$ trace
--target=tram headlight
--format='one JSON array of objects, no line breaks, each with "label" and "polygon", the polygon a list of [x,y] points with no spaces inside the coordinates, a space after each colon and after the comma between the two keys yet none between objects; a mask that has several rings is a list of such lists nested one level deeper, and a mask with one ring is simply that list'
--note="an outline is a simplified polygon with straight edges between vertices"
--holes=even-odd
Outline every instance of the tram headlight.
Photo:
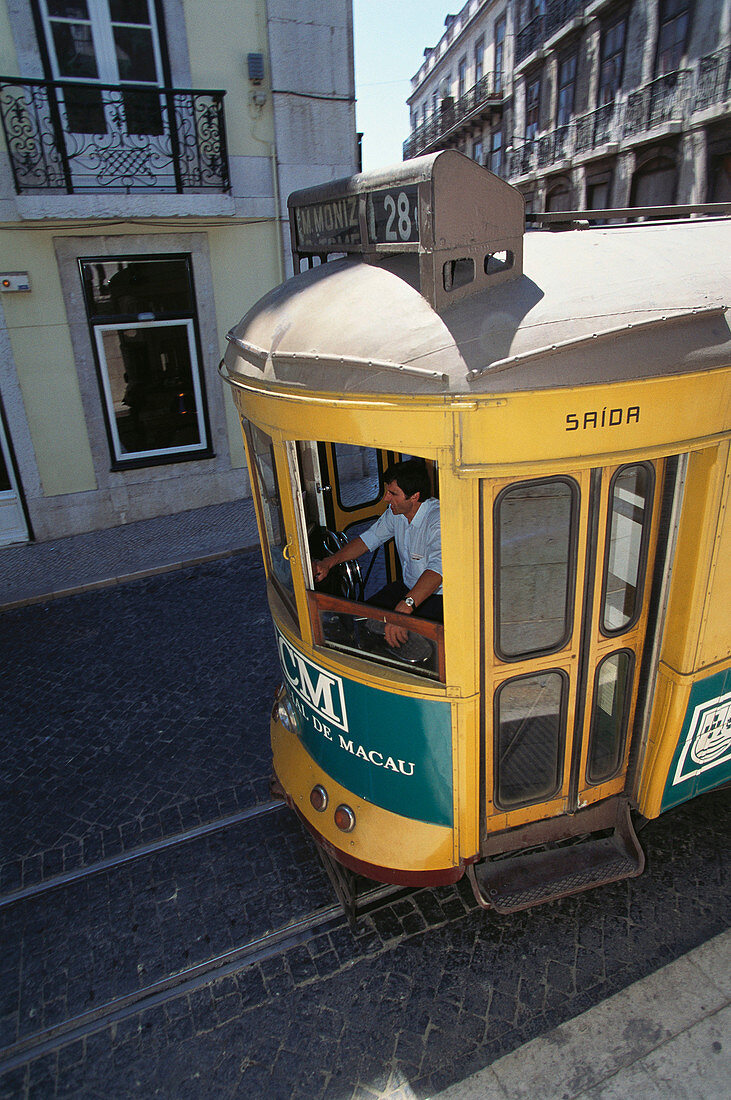
[{"label": "tram headlight", "polygon": [[344,804],[340,804],[335,810],[334,819],[336,826],[342,831],[348,833],[352,831],[355,827],[356,822],[355,815],[351,808]]},{"label": "tram headlight", "polygon": [[286,691],[282,686],[275,700],[273,711],[273,717],[281,723],[288,731],[298,735],[300,731],[296,712]]},{"label": "tram headlight", "polygon": [[327,807],[329,800],[327,792],[325,788],[321,784],[317,784],[310,793],[310,802],[314,809],[319,812],[323,812]]}]

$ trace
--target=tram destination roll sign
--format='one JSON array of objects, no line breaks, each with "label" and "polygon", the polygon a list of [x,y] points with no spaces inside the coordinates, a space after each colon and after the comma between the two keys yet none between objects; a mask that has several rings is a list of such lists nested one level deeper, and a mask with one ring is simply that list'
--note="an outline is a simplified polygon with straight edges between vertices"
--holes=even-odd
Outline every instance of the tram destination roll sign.
[{"label": "tram destination roll sign", "polygon": [[[392,245],[418,243],[419,239],[417,184],[343,196],[319,202],[294,206],[292,212],[294,220],[296,246],[300,253],[324,253],[341,250],[353,251],[375,245]],[[361,201],[364,197],[365,203],[366,240],[363,236],[360,215]]]}]

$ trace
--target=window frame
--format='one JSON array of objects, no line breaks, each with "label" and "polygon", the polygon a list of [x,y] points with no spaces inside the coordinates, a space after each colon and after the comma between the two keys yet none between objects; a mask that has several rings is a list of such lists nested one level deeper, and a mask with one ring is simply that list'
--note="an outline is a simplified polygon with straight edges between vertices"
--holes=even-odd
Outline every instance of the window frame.
[{"label": "window frame", "polygon": [[[626,634],[635,627],[642,613],[645,587],[647,582],[646,572],[653,518],[656,483],[656,473],[652,462],[638,461],[623,464],[615,470],[610,481],[608,492],[605,529],[605,543],[602,570],[601,596],[598,623],[600,634],[606,638],[614,638]],[[648,491],[646,497],[646,509],[643,520],[640,549],[637,566],[638,584],[636,588],[635,604],[632,615],[627,622],[613,629],[605,625],[612,523],[614,490],[617,481],[624,471],[637,467],[644,469],[648,476]]]},{"label": "window frame", "polygon": [[[570,692],[570,677],[565,669],[558,667],[550,667],[545,669],[534,669],[505,679],[496,686],[493,698],[493,751],[492,786],[493,800],[496,810],[505,813],[511,813],[538,804],[548,802],[556,798],[563,786],[564,772],[563,766],[566,754],[568,709]],[[556,784],[550,792],[546,793],[508,805],[500,801],[499,772],[500,698],[505,688],[521,681],[557,674],[561,683],[559,709],[557,717],[558,735],[556,746]]]},{"label": "window frame", "polygon": [[[512,664],[561,652],[569,643],[573,634],[576,599],[576,584],[578,573],[578,550],[581,504],[581,491],[578,482],[564,474],[542,478],[537,478],[511,482],[498,493],[493,505],[493,566],[494,570],[493,631],[493,646],[496,657],[503,663]],[[518,654],[506,654],[500,646],[501,576],[500,533],[499,510],[504,498],[518,487],[525,488],[552,483],[565,484],[570,490],[570,523],[568,535],[568,557],[566,577],[566,597],[564,605],[564,630],[558,642],[548,647],[523,651]]]},{"label": "window frame", "polygon": [[[191,253],[164,253],[116,254],[79,256],[77,262],[88,333],[92,348],[104,422],[109,449],[111,470],[118,471],[193,461],[215,457],[212,440],[205,380]],[[196,412],[201,438],[200,444],[175,448],[157,448],[148,452],[135,452],[134,457],[126,458],[122,453],[111,397],[110,380],[98,333],[111,330],[164,328],[176,325],[187,328],[194,392],[199,405]],[[87,291],[85,269],[86,265],[118,263],[127,266],[135,263],[180,261],[185,264],[189,293],[190,309],[171,312],[131,314],[93,314]]]},{"label": "window frame", "polygon": [[[530,142],[535,140],[540,128],[540,109],[542,80],[540,74],[526,81],[525,106],[525,141]],[[531,93],[535,88],[535,94],[531,99]]]},{"label": "window frame", "polygon": [[[658,77],[678,70],[685,55],[692,24],[693,10],[692,0],[662,0],[659,6],[658,21],[657,42],[655,56],[654,75]],[[661,51],[662,45],[663,33],[668,30],[675,24],[679,24],[682,19],[686,21],[681,36],[674,39],[671,46]],[[669,55],[672,60],[672,65],[666,65],[665,60]]]},{"label": "window frame", "polygon": [[[602,26],[601,36],[598,81],[597,88],[597,106],[603,106],[613,101],[621,89],[624,75],[628,21],[628,14],[626,9]],[[621,26],[622,34],[621,45],[611,53],[607,52],[609,36]],[[616,64],[616,85],[608,85],[605,81],[604,74],[605,66]],[[608,95],[603,94],[608,86],[612,89]]]},{"label": "window frame", "polygon": [[[604,655],[595,666],[592,691],[584,780],[588,786],[597,787],[612,780],[622,769],[626,749],[635,677],[636,656],[633,650],[623,647]],[[622,704],[622,721],[617,751],[617,761],[612,771],[598,778],[592,778],[590,771],[591,757],[597,719],[597,697],[600,671],[609,660],[625,655],[629,660]]]}]

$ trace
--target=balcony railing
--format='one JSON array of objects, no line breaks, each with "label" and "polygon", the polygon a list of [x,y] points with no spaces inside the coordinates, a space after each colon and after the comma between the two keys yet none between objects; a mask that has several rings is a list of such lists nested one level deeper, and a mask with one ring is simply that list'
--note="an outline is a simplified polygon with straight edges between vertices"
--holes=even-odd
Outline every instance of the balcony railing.
[{"label": "balcony railing", "polygon": [[700,59],[693,103],[693,111],[700,111],[721,103],[731,98],[731,46],[722,50],[704,57]]},{"label": "balcony railing", "polygon": [[670,122],[683,120],[689,104],[692,80],[691,70],[677,70],[659,77],[638,89],[629,93],[625,107],[622,131],[624,137],[632,137]]},{"label": "balcony railing", "polygon": [[575,153],[580,154],[610,143],[615,135],[615,115],[617,109],[614,103],[610,102],[593,111],[578,117],[575,121]]},{"label": "balcony railing", "polygon": [[504,95],[502,73],[486,75],[470,89],[455,101],[445,100],[440,109],[414,130],[403,146],[403,159],[409,159],[426,151],[448,133],[454,130],[485,106],[500,104]]},{"label": "balcony railing", "polygon": [[144,87],[0,78],[0,112],[17,194],[129,192],[197,193],[206,191],[225,192],[230,188],[222,91],[188,90]]},{"label": "balcony railing", "polygon": [[520,63],[523,59],[542,47],[548,39],[575,17],[582,14],[587,0],[550,0],[544,12],[536,16],[518,31],[516,42],[516,53],[515,60],[516,64]]},{"label": "balcony railing", "polygon": [[508,178],[512,179],[546,169],[598,148],[646,133],[655,128],[686,117],[692,101],[692,72],[685,70],[679,70],[652,81],[629,94],[625,102],[611,102],[591,112],[574,118],[566,125],[537,136],[534,140],[514,145],[509,155]]}]

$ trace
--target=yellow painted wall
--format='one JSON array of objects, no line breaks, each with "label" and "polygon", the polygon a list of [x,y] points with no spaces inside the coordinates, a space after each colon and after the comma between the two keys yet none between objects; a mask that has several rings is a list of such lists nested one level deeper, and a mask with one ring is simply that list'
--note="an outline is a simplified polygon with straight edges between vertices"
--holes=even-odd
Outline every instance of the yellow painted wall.
[{"label": "yellow painted wall", "polygon": [[[268,144],[273,142],[273,119],[271,99],[265,0],[256,0],[242,5],[240,0],[217,0],[214,18],[209,6],[196,0],[186,0],[184,6],[193,88],[226,89],[224,105],[229,153],[233,156],[247,155],[256,156],[268,155]],[[267,101],[261,111],[250,106],[251,85],[248,78],[247,56],[249,52],[263,54],[265,61],[265,81],[263,87],[267,92]]]},{"label": "yellow painted wall", "polygon": [[30,293],[3,294],[3,307],[44,493],[48,496],[93,490],[97,487],[56,259],[51,234],[39,228],[26,227],[16,230],[3,229],[0,233],[0,270],[29,272],[32,289]]},{"label": "yellow painted wall", "polygon": [[[279,284],[276,230],[272,222],[217,229],[209,233],[209,245],[216,312],[218,322],[221,358],[227,347],[226,334],[267,290]],[[246,461],[239,418],[228,384],[220,381],[225,390],[224,399],[232,465],[245,468]]]},{"label": "yellow painted wall", "polygon": [[18,65],[9,21],[7,15],[7,4],[3,3],[0,7],[0,73],[5,76],[14,76],[18,74]]}]

